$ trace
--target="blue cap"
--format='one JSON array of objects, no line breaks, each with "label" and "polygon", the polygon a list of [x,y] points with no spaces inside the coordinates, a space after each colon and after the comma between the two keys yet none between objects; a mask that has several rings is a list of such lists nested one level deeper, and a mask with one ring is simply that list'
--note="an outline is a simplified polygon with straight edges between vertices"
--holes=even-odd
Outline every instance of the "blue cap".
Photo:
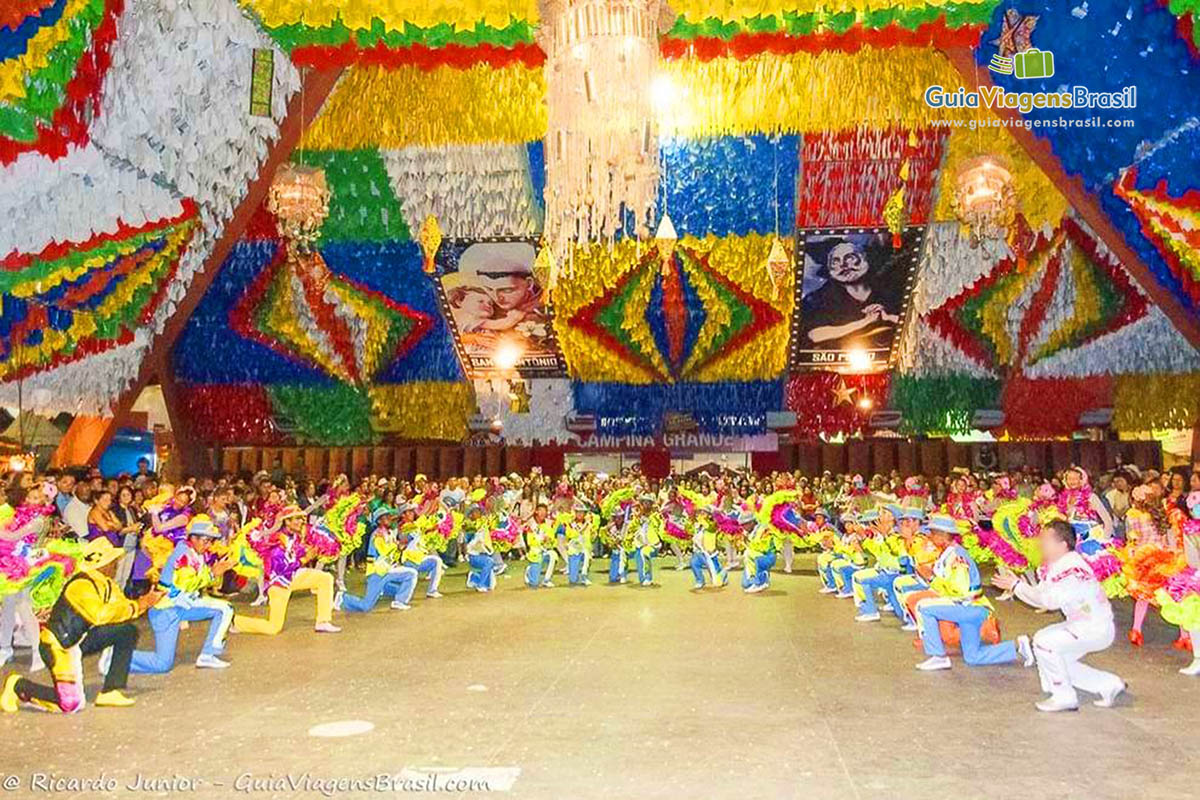
[{"label": "blue cap", "polygon": [[930,531],[934,531],[959,535],[960,530],[957,522],[954,517],[944,514],[935,514],[930,517],[928,526]]},{"label": "blue cap", "polygon": [[908,507],[903,509],[901,516],[902,519],[909,519],[924,520],[926,515],[924,509],[915,507]]}]

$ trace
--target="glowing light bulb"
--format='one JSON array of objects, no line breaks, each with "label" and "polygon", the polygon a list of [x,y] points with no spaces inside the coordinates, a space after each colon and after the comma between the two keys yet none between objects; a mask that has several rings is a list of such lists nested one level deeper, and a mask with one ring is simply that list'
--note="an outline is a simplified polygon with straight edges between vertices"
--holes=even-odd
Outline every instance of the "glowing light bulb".
[{"label": "glowing light bulb", "polygon": [[494,365],[501,370],[511,370],[515,368],[521,357],[522,353],[520,348],[514,343],[509,341],[499,343],[492,357]]},{"label": "glowing light bulb", "polygon": [[656,110],[661,111],[667,110],[675,101],[677,90],[671,78],[665,74],[659,74],[653,79],[650,89],[651,101]]},{"label": "glowing light bulb", "polygon": [[847,360],[849,365],[853,370],[858,371],[869,369],[871,365],[871,355],[861,348],[850,349],[847,355]]}]

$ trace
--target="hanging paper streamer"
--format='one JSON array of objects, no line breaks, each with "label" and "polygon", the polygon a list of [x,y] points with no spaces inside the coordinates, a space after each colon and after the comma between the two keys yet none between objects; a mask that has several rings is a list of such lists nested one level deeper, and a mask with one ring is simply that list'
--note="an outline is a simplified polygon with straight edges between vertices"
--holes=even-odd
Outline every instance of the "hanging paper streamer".
[{"label": "hanging paper streamer", "polygon": [[1112,425],[1120,431],[1146,431],[1168,429],[1190,429],[1200,422],[1200,371],[1174,375],[1120,376],[1115,381]]},{"label": "hanging paper streamer", "polygon": [[178,389],[179,413],[188,419],[191,432],[197,441],[212,445],[262,446],[281,444],[285,438],[275,425],[275,411],[266,387],[251,385],[227,385],[221,384],[192,386],[182,383]]},{"label": "hanging paper streamer", "polygon": [[808,438],[841,434],[857,435],[866,429],[872,413],[885,407],[889,397],[890,376],[888,372],[860,375],[844,375],[834,372],[817,371],[790,376],[785,391],[786,408],[797,413],[797,422],[794,432],[797,437]]},{"label": "hanging paper streamer", "polygon": [[368,444],[375,438],[370,419],[371,405],[366,392],[351,386],[339,385],[328,387],[289,386],[271,386],[268,391],[275,414],[276,424],[298,443],[341,446]]},{"label": "hanging paper streamer", "polygon": [[464,382],[447,383],[418,381],[410,383],[393,385],[376,385],[368,389],[375,428],[382,433],[392,433],[402,438],[416,440],[427,439],[461,441],[467,436],[467,419],[473,411],[470,394],[471,386]]},{"label": "hanging paper streamer", "polygon": [[1146,190],[1138,189],[1138,169],[1132,168],[1124,171],[1114,185],[1115,194],[1128,203],[1141,224],[1140,230],[1147,239],[1154,244],[1191,306],[1200,312],[1200,189],[1193,189],[1178,197],[1173,197],[1168,193],[1166,178],[1153,188]]},{"label": "hanging paper streamer", "polygon": [[[879,226],[886,221],[883,213],[890,199],[902,185],[906,187],[904,202],[912,224],[923,224],[929,217],[933,185],[941,159],[946,134],[936,129],[916,130],[859,128],[841,132],[822,132],[804,136],[801,154],[802,167],[797,214],[799,227],[846,226]],[[907,181],[901,180],[900,173],[905,161],[909,164]]]},{"label": "hanging paper streamer", "polygon": [[893,380],[890,406],[900,411],[903,417],[902,431],[911,435],[967,433],[971,430],[971,422],[976,410],[998,408],[1002,381],[991,379],[983,379],[960,375],[935,376],[919,378],[898,374]]},{"label": "hanging paper streamer", "polygon": [[13,255],[0,262],[0,379],[17,378],[131,342],[134,330],[152,317],[195,230],[195,205],[187,203],[181,216],[114,235],[99,236],[75,250],[53,244],[36,256]]},{"label": "hanging paper streamer", "polygon": [[427,71],[414,66],[389,70],[367,67],[352,70],[343,77],[302,140],[302,147],[316,149],[378,147],[388,149],[452,144],[521,143],[542,138],[546,129],[545,86],[541,71],[517,65],[496,69],[484,65],[463,69],[442,67]]},{"label": "hanging paper streamer", "polygon": [[328,217],[321,230],[321,242],[346,241],[364,242],[383,241],[401,241],[409,238],[409,229],[396,194],[392,189],[383,159],[377,149],[359,150],[301,150],[293,154],[293,162],[323,169],[331,194]]},{"label": "hanging paper streamer", "polygon": [[677,231],[682,235],[744,236],[751,233],[789,235],[794,228],[796,178],[798,167],[798,137],[757,135],[743,138],[721,137],[696,140],[666,139],[659,145],[662,159],[660,213],[669,211]]},{"label": "hanging paper streamer", "polygon": [[1018,270],[1016,257],[1001,260],[995,269],[929,314],[930,322],[941,334],[985,367],[1025,367],[1064,349],[1073,349],[1139,319],[1147,312],[1147,299],[1135,288],[1122,268],[1074,221],[1067,219],[1059,231],[1035,244],[1024,272]]},{"label": "hanging paper streamer", "polygon": [[[997,0],[884,3],[851,2],[839,3],[780,2],[730,3],[678,0],[670,7],[680,15],[660,44],[666,57],[690,55],[706,59],[722,56],[745,57],[762,52],[782,53],[836,49],[852,52],[864,46],[974,47],[992,12]],[[359,10],[354,3],[339,2],[337,10],[290,5],[274,0],[238,0],[245,9],[260,16],[270,34],[300,65],[422,63],[441,57],[447,59],[436,63],[493,63],[506,56],[536,59],[542,51],[533,46],[533,32],[538,22],[536,4],[520,0],[502,5],[512,16],[470,3],[441,6],[373,3]]]},{"label": "hanging paper streamer", "polygon": [[1004,416],[1004,428],[1009,436],[1015,438],[1044,438],[1068,434],[1079,426],[1080,417],[1084,412],[1112,407],[1113,383],[1109,377],[1095,377],[1084,379],[1030,379],[1015,375],[1005,383],[1001,400]]},{"label": "hanging paper streamer", "polygon": [[66,154],[67,146],[84,144],[88,139],[87,124],[88,114],[98,112],[100,84],[110,63],[110,51],[116,35],[116,20],[124,9],[124,0],[60,0],[25,9],[29,14],[11,28],[0,28],[0,165],[9,163],[23,152],[37,152],[57,159]]},{"label": "hanging paper streamer", "polygon": [[700,430],[709,433],[734,434],[752,434],[766,430],[765,414],[783,407],[783,381],[772,381],[631,385],[627,384],[575,382],[573,386],[576,413],[597,415],[600,432],[613,435],[653,435],[661,430],[664,415],[670,412],[680,412],[690,417]]},{"label": "hanging paper streamer", "polygon": [[475,239],[498,236],[528,236],[540,229],[540,209],[532,191],[528,156],[524,145],[478,145],[432,148],[415,147],[384,151],[383,157],[395,196],[400,197],[408,227],[415,229],[430,217],[435,218],[443,234],[450,237]]}]

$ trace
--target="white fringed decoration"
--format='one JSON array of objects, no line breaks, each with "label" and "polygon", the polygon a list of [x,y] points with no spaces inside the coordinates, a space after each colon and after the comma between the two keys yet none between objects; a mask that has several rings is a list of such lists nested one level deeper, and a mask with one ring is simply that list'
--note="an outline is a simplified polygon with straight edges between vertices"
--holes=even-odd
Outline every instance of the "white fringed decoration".
[{"label": "white fringed decoration", "polygon": [[540,210],[533,197],[526,151],[523,145],[478,145],[437,148],[408,148],[383,152],[383,159],[395,194],[400,199],[408,228],[415,232],[429,216],[436,218],[444,236],[455,238],[479,238],[491,236],[530,236],[540,229]]},{"label": "white fringed decoration", "polygon": [[659,59],[658,35],[675,22],[675,16],[666,3],[659,0],[539,0],[540,24],[535,38],[546,53],[548,128],[545,143],[546,183],[546,239],[561,263],[567,260],[574,241],[611,241],[622,226],[624,214],[633,215],[641,236],[646,234],[655,205],[658,176],[658,126],[652,97]]},{"label": "white fringed decoration", "polygon": [[53,161],[38,153],[27,152],[0,170],[0,258],[13,253],[36,254],[52,244],[83,243],[97,235],[116,231],[120,222],[135,228],[182,213],[182,204],[175,194],[126,168],[122,168],[105,158],[97,148],[88,145],[71,150],[64,158]]},{"label": "white fringed decoration", "polygon": [[519,414],[510,411],[507,381],[500,379],[482,380],[473,381],[481,414],[494,418],[498,417],[503,424],[501,435],[507,443],[518,445],[532,445],[535,439],[546,445],[552,440],[560,444],[576,441],[576,437],[565,428],[565,419],[573,410],[573,398],[570,379],[525,379],[530,396],[528,413]]},{"label": "white fringed decoration", "polygon": [[[40,156],[23,156],[0,173],[0,253],[39,251],[52,241],[83,241],[95,234],[116,231],[119,222],[134,226],[179,214],[181,197],[196,200],[201,224],[150,324],[134,332],[134,342],[26,378],[22,384],[24,402],[46,412],[105,413],[136,377],[153,337],[169,319],[256,174],[301,79],[285,53],[276,49],[271,119],[248,115],[253,49],[273,47],[271,40],[240,11],[235,0],[140,0],[128,4],[118,23],[118,36],[102,87],[101,112],[91,130],[91,143],[56,162]],[[0,404],[16,405],[16,383],[0,384]]]}]

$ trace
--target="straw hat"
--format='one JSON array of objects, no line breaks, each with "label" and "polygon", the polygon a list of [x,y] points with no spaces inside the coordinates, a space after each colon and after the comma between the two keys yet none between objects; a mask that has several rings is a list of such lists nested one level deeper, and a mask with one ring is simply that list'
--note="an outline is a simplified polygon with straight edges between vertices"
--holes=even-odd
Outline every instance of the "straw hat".
[{"label": "straw hat", "polygon": [[79,562],[80,568],[88,570],[98,570],[122,557],[125,551],[115,546],[104,536],[90,541],[83,549]]}]

